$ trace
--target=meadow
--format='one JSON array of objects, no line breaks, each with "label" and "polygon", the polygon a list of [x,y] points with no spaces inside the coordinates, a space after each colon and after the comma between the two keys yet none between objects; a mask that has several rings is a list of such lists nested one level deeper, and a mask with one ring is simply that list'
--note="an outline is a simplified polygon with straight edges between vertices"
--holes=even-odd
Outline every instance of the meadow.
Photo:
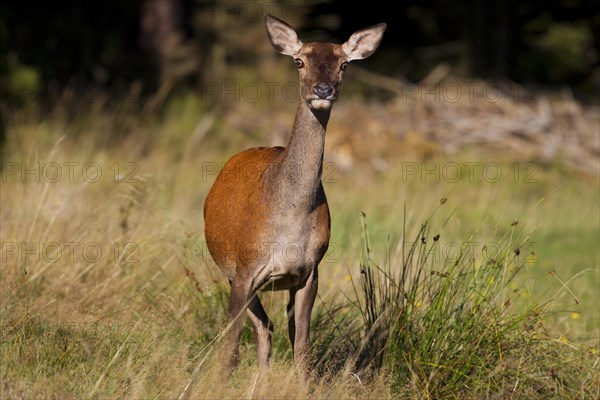
[{"label": "meadow", "polygon": [[228,284],[208,254],[203,237],[202,203],[223,161],[248,146],[284,144],[296,106],[242,102],[221,109],[210,107],[199,95],[184,93],[172,96],[158,115],[146,116],[134,104],[98,102],[80,111],[65,107],[46,115],[34,107],[16,112],[9,118],[1,184],[0,355],[0,398],[472,398],[560,398],[589,399],[600,398],[600,187],[597,176],[575,171],[559,161],[529,159],[474,146],[453,154],[430,151],[426,141],[404,145],[378,158],[369,158],[369,138],[349,159],[339,138],[347,123],[335,116],[360,101],[350,95],[334,108],[328,133],[323,180],[332,215],[331,246],[320,267],[320,285],[312,322],[314,373],[309,382],[303,382],[295,375],[285,316],[286,292],[262,293],[262,302],[275,324],[272,365],[268,373],[259,373],[249,324],[242,338],[242,362],[228,383],[218,373],[218,348],[226,320]]}]

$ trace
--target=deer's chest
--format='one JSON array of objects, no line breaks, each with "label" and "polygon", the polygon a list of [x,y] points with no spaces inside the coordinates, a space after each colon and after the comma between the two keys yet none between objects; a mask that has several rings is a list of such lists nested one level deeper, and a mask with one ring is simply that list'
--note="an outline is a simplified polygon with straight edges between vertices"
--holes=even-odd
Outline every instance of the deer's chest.
[{"label": "deer's chest", "polygon": [[293,208],[288,212],[278,213],[277,218],[273,220],[267,233],[268,239],[264,242],[269,244],[268,262],[259,271],[256,281],[267,290],[282,290],[301,285],[305,282],[312,271],[322,259],[328,247],[330,234],[330,221],[327,203],[323,201],[309,213],[304,215],[294,212]]}]

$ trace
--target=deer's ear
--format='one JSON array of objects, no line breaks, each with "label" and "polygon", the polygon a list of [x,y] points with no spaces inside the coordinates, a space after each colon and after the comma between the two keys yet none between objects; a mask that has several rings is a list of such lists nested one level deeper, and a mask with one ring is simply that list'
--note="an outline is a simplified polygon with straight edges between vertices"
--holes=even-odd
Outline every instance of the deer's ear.
[{"label": "deer's ear", "polygon": [[272,45],[279,53],[291,56],[297,55],[300,51],[302,47],[302,43],[299,39],[295,30],[291,26],[268,13],[265,17],[265,22],[268,35]]},{"label": "deer's ear", "polygon": [[366,28],[360,30],[351,35],[351,37],[344,43],[342,47],[347,57],[348,61],[364,59],[373,54],[378,47],[382,39],[384,32],[387,26],[384,22],[376,25]]}]

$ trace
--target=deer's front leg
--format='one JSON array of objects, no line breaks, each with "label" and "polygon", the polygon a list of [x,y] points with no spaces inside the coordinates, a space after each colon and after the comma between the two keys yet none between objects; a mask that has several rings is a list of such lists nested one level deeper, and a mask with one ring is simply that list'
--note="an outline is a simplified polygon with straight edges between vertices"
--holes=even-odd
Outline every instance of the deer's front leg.
[{"label": "deer's front leg", "polygon": [[229,301],[228,314],[228,323],[225,341],[225,359],[223,360],[228,374],[237,366],[239,359],[239,343],[246,318],[246,312],[248,305],[248,301],[251,297],[249,280],[245,280],[240,277],[236,277],[231,284],[231,293]]},{"label": "deer's front leg", "polygon": [[296,291],[294,298],[294,326],[290,323],[290,333],[290,338],[294,340],[293,346],[295,363],[300,370],[305,371],[308,362],[307,357],[310,346],[309,333],[310,335],[310,323],[312,310],[316,296],[318,287],[318,269],[315,265],[304,287]]},{"label": "deer's front leg", "polygon": [[253,326],[259,366],[262,370],[268,367],[272,344],[273,325],[265,311],[257,294],[255,293],[251,299],[248,308],[248,316]]}]

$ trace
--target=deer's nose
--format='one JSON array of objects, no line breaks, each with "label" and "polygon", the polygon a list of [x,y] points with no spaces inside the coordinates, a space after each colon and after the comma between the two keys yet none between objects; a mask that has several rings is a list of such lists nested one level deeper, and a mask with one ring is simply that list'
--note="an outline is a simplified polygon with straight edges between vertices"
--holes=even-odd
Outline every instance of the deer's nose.
[{"label": "deer's nose", "polygon": [[324,82],[319,82],[318,84],[314,86],[313,91],[314,94],[321,99],[325,99],[330,96],[334,93],[334,89],[332,85],[328,83]]}]

